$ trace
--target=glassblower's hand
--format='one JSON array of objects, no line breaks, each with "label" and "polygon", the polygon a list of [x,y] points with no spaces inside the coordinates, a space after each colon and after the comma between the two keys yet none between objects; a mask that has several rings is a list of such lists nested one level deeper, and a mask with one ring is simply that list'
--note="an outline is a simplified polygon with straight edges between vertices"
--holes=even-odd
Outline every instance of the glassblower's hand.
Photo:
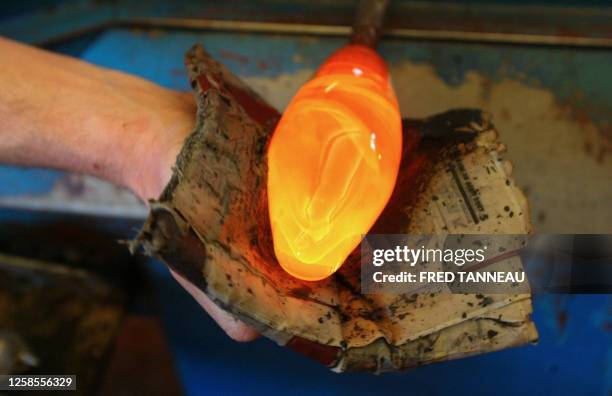
[{"label": "glassblower's hand", "polygon": [[[191,295],[230,337],[235,340],[244,342],[254,340],[259,336],[257,332],[240,321],[235,318],[234,316],[220,308],[209,299],[204,293],[174,271],[170,271],[173,276]],[[179,129],[178,136],[170,140],[171,144],[164,152],[167,154],[164,160],[157,163],[162,167],[159,173],[161,177],[160,181],[150,188],[144,188],[143,191],[152,191],[156,199],[170,179],[172,172],[171,168],[182,146],[182,143],[192,128],[187,130]],[[195,104],[192,93],[185,94],[186,100],[185,115],[189,115],[190,124],[193,124],[195,117]],[[146,195],[141,197],[144,201],[149,198]]]},{"label": "glassblower's hand", "polygon": [[[191,93],[181,93],[166,89],[138,77],[94,66],[76,59],[36,49],[0,37],[0,144],[0,163],[55,168],[97,176],[129,189],[145,202],[157,198],[171,177],[172,167],[185,139],[193,129],[196,107]],[[215,305],[206,295],[178,275],[172,274],[233,340],[248,341],[258,337],[255,331]]]}]

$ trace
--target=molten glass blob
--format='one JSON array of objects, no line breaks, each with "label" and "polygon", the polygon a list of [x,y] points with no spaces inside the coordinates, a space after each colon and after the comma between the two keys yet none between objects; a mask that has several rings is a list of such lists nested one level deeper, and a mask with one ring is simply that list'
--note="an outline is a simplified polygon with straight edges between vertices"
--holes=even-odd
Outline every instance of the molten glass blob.
[{"label": "molten glass blob", "polygon": [[268,190],[269,210],[276,256],[283,268],[292,275],[303,280],[320,280],[334,273],[359,243],[363,234],[367,233],[385,206],[394,188],[400,161],[402,141],[401,120],[396,97],[390,84],[385,64],[375,51],[365,46],[349,45],[335,52],[320,68],[315,77],[301,88],[289,104],[276,129],[270,144],[268,155]]}]

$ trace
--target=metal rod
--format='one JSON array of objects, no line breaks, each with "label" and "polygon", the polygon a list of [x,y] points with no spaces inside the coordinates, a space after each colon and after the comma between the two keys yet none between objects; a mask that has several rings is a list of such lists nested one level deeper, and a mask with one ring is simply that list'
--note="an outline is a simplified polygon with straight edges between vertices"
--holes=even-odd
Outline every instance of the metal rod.
[{"label": "metal rod", "polygon": [[[199,19],[183,18],[132,18],[111,23],[108,27],[115,26],[202,30],[232,32],[279,34],[286,34],[349,37],[353,31],[352,27],[337,25],[325,25],[282,23]],[[476,32],[449,30],[419,29],[386,29],[381,32],[382,37],[431,41],[444,41],[478,43],[552,46],[569,47],[612,48],[612,38],[598,37],[586,37],[512,33],[482,32]]]},{"label": "metal rod", "polygon": [[[264,22],[237,21],[185,18],[125,18],[94,25],[45,40],[31,43],[37,45],[47,45],[71,39],[87,33],[116,27],[130,28],[185,29],[189,30],[248,33],[346,37],[351,35],[353,29],[347,26]],[[587,37],[534,34],[490,32],[475,32],[452,30],[424,29],[409,29],[398,28],[382,30],[381,35],[388,38],[417,40],[422,41],[439,41],[490,44],[502,44],[603,49],[612,49],[612,37]]]},{"label": "metal rod", "polygon": [[352,29],[351,40],[352,44],[361,44],[373,48],[377,45],[381,32],[385,14],[388,4],[388,0],[361,0],[359,4],[358,8]]}]

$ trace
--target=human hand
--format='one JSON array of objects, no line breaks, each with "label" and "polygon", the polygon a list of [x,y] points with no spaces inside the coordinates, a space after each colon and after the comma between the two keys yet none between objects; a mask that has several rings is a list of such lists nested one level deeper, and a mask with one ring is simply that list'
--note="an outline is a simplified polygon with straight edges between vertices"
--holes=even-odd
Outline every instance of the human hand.
[{"label": "human hand", "polygon": [[[95,66],[76,59],[37,49],[0,37],[0,116],[0,163],[54,168],[92,175],[130,189],[145,202],[158,197],[170,179],[173,165],[185,139],[193,129],[196,109],[192,93],[181,93],[164,88],[135,76]],[[248,341],[258,337],[255,331],[215,305],[206,295],[178,275],[172,274],[176,279],[232,338],[238,341]]]},{"label": "human hand", "polygon": [[[152,146],[149,151],[152,155],[139,165],[141,169],[136,171],[136,175],[150,172],[154,175],[160,175],[157,179],[140,178],[136,177],[131,178],[130,188],[145,201],[158,198],[164,188],[171,178],[173,165],[186,137],[193,129],[196,108],[192,93],[178,94],[170,90],[157,95],[168,96],[178,95],[176,100],[168,101],[168,106],[157,112],[162,121],[159,125],[162,129],[149,131],[154,136],[160,136],[149,141]],[[259,337],[257,332],[214,304],[204,293],[178,274],[171,270],[172,275],[177,281],[219,325],[227,334],[231,338],[237,341],[250,341]]]}]

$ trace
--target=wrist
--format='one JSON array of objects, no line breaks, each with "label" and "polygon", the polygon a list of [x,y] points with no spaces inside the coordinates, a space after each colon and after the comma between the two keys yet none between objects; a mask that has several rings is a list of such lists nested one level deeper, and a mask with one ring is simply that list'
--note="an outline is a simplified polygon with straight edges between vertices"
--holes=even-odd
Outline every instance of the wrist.
[{"label": "wrist", "polygon": [[186,137],[192,132],[195,121],[195,104],[191,94],[180,94],[175,92],[164,90],[167,97],[165,102],[144,112],[136,121],[124,124],[126,128],[124,136],[120,138],[125,146],[123,151],[128,154],[117,159],[121,164],[123,184],[145,202],[151,199],[157,199],[171,178],[173,165]]},{"label": "wrist", "polygon": [[144,200],[158,197],[171,175],[171,168],[186,136],[192,130],[195,117],[195,104],[191,94],[182,94],[159,86],[149,81],[120,72],[91,65],[78,60],[44,51],[0,38],[0,56],[12,60],[2,64],[0,99],[0,162],[24,166],[36,166],[67,170],[99,177],[130,189]]}]

